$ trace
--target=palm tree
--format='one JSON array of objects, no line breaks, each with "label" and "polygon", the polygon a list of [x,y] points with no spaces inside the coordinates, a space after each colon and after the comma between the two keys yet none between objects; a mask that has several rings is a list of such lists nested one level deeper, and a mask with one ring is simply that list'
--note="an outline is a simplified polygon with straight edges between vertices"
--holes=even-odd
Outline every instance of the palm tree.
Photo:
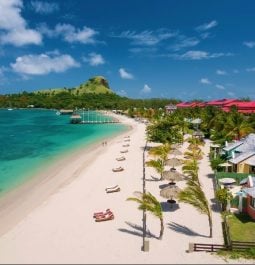
[{"label": "palm tree", "polygon": [[139,204],[138,209],[140,210],[144,210],[149,212],[154,216],[160,219],[160,233],[158,239],[162,239],[164,231],[163,213],[162,208],[160,202],[150,193],[141,193],[139,192],[137,196],[138,197],[130,197],[126,199],[129,201],[134,201],[138,203]]},{"label": "palm tree", "polygon": [[193,181],[197,181],[199,184],[198,174],[199,168],[197,160],[193,159],[189,160],[187,160],[184,162],[184,166],[182,168],[183,173],[189,176],[190,176]]},{"label": "palm tree", "polygon": [[193,148],[191,151],[187,151],[183,154],[189,159],[197,160],[201,160],[203,157],[203,151],[202,153],[201,149],[197,149]]},{"label": "palm tree", "polygon": [[204,145],[205,144],[204,141],[198,138],[193,137],[189,137],[186,141],[195,146]]},{"label": "palm tree", "polygon": [[225,125],[226,136],[230,136],[239,140],[241,138],[247,135],[252,132],[254,132],[254,129],[251,124],[249,124],[246,118],[241,114],[235,111],[232,111],[228,117],[227,121]]},{"label": "palm tree", "polygon": [[195,207],[200,213],[205,214],[207,215],[210,229],[209,237],[212,237],[212,216],[208,201],[207,200],[205,195],[201,188],[201,186],[195,181],[189,180],[187,184],[187,187],[179,193],[178,197],[181,202],[187,203]]},{"label": "palm tree", "polygon": [[150,160],[146,162],[146,165],[149,167],[153,167],[157,172],[158,173],[160,174],[160,179],[158,180],[162,180],[163,179],[164,163],[162,159],[158,159],[156,160]]},{"label": "palm tree", "polygon": [[149,154],[155,156],[159,157],[165,164],[166,159],[167,160],[169,152],[170,152],[171,148],[171,144],[170,143],[166,143],[164,144],[159,146],[153,147],[149,150]]}]

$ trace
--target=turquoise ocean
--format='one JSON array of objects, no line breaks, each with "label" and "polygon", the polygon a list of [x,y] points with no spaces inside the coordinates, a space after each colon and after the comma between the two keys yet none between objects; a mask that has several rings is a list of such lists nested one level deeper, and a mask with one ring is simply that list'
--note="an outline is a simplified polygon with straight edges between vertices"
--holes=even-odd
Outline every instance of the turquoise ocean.
[{"label": "turquoise ocean", "polygon": [[[87,147],[92,144],[100,142],[107,138],[118,134],[127,130],[126,126],[122,124],[70,124],[70,115],[56,115],[56,111],[52,110],[24,109],[19,110],[15,109],[11,111],[4,109],[0,109],[0,194],[3,194],[33,177],[46,167],[50,166],[61,157],[66,154],[67,155],[74,151]],[[86,112],[81,114],[84,120],[96,118],[101,120],[106,119],[104,115],[97,112],[90,112],[88,116]]]}]

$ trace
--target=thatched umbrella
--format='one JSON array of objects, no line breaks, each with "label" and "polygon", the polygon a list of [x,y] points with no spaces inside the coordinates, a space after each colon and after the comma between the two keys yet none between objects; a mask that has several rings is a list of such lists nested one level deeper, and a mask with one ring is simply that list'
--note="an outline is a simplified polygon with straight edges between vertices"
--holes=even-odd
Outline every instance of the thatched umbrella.
[{"label": "thatched umbrella", "polygon": [[176,199],[181,190],[179,187],[175,186],[169,186],[165,188],[160,191],[160,196],[164,197],[164,198],[168,199],[167,202],[172,203],[170,204],[177,202],[173,199],[175,198]]},{"label": "thatched umbrella", "polygon": [[191,144],[186,148],[191,151],[194,150],[201,150],[201,148],[197,145],[195,144]]},{"label": "thatched umbrella", "polygon": [[169,185],[173,185],[175,184],[174,181],[179,181],[183,179],[183,175],[180,173],[176,171],[164,171],[162,175],[164,180],[170,180],[171,182],[170,181]]},{"label": "thatched umbrella", "polygon": [[176,149],[180,147],[180,144],[176,143],[171,145],[171,149]]},{"label": "thatched umbrella", "polygon": [[174,155],[175,156],[182,155],[182,152],[180,150],[176,149],[172,149],[170,152],[170,154]]},{"label": "thatched umbrella", "polygon": [[182,161],[181,160],[174,157],[175,158],[173,158],[166,160],[166,163],[165,164],[169,166],[172,166],[174,168],[176,166],[178,166],[182,164]]}]

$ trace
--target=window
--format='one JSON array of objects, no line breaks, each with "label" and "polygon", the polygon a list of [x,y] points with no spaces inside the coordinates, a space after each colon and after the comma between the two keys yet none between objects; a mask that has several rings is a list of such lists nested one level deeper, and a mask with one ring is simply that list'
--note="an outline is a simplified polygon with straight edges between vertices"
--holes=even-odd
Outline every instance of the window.
[{"label": "window", "polygon": [[255,166],[251,166],[250,169],[250,173],[255,173]]},{"label": "window", "polygon": [[250,206],[254,208],[255,208],[255,198],[251,197],[250,202]]}]

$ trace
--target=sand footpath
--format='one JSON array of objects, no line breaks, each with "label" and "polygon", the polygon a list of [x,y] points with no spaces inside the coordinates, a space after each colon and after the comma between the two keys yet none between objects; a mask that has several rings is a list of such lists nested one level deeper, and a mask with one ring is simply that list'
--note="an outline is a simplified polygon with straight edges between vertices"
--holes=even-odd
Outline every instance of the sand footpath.
[{"label": "sand footpath", "polygon": [[[219,228],[219,214],[215,213],[214,239],[207,238],[209,231],[207,217],[199,214],[191,205],[179,204],[171,210],[165,203],[164,212],[165,233],[162,240],[157,239],[160,227],[159,221],[148,214],[147,227],[150,231],[149,244],[149,252],[141,252],[142,240],[142,213],[137,210],[137,204],[125,200],[132,195],[134,191],[142,191],[142,177],[143,171],[142,160],[143,148],[145,144],[145,125],[127,117],[119,116],[120,121],[131,126],[131,130],[109,140],[106,146],[99,145],[89,152],[82,152],[71,161],[54,172],[57,180],[61,177],[66,178],[60,186],[54,183],[54,179],[44,179],[30,190],[28,186],[23,192],[27,193],[25,200],[20,202],[16,196],[16,202],[11,206],[0,204],[0,215],[5,213],[5,218],[1,218],[0,257],[0,263],[24,263],[28,264],[49,263],[73,263],[80,264],[97,263],[106,264],[165,263],[194,264],[225,263],[225,261],[213,255],[206,253],[187,253],[188,242],[208,242],[221,243],[222,237]],[[212,197],[212,180],[207,176],[209,163],[206,156],[201,169],[202,183],[208,191],[208,196]],[[92,216],[94,212],[103,210],[111,208],[115,216],[114,220],[96,223]],[[163,182],[146,181],[146,189],[156,196],[164,204],[165,200],[159,196],[159,185],[167,183]],[[114,186],[119,185],[121,191],[107,194],[105,188]],[[157,176],[153,168],[146,168],[146,177]],[[112,172],[112,168],[123,166],[124,171],[118,172]],[[115,159],[121,156],[125,156],[126,160],[120,162]],[[11,223],[12,216],[19,216],[15,221]],[[126,142],[124,136],[130,136],[130,142]],[[120,154],[120,150],[128,149],[127,153]],[[183,187],[185,182],[179,182],[178,186]],[[8,217],[11,224],[8,227]],[[127,144],[131,145],[128,147],[122,147]],[[145,160],[149,160],[148,153]]]}]

